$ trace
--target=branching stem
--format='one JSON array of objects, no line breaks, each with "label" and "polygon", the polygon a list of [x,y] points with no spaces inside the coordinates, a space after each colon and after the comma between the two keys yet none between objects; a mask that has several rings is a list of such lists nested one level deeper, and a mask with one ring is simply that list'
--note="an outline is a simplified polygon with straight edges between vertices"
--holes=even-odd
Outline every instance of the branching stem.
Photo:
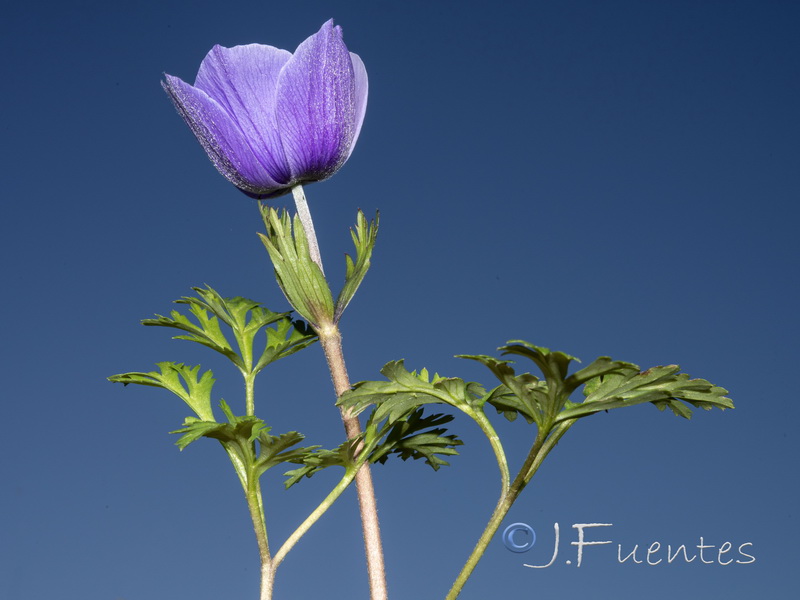
[{"label": "branching stem", "polygon": [[287,554],[299,540],[311,527],[330,507],[350,484],[355,477],[357,468],[348,468],[345,474],[340,481],[322,502],[317,507],[286,540],[275,555],[273,559],[273,569],[277,569]]},{"label": "branching stem", "polygon": [[445,600],[456,600],[487,548],[509,510],[523,489],[527,485],[546,457],[564,434],[575,421],[574,419],[560,423],[551,429],[540,430],[521,468],[511,484],[505,487],[489,520],[475,547],[466,562],[447,595]]}]

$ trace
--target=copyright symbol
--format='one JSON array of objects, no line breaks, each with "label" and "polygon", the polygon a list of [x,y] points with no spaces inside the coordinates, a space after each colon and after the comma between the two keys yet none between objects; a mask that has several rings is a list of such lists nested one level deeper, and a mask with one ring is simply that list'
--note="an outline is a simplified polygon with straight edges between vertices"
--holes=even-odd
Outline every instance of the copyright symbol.
[{"label": "copyright symbol", "polygon": [[[503,542],[507,549],[513,552],[520,553],[528,551],[534,546],[536,539],[536,534],[532,527],[524,523],[515,523],[508,526],[504,531],[502,535]],[[522,537],[528,538],[522,544],[518,544],[515,540],[515,533],[524,532]]]}]

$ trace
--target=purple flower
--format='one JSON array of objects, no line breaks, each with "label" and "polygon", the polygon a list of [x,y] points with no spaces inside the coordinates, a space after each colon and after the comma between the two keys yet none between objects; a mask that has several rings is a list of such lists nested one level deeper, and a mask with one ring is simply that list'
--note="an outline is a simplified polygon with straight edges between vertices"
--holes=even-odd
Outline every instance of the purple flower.
[{"label": "purple flower", "polygon": [[330,20],[316,33],[299,45],[295,53],[265,45],[252,44],[230,48],[214,46],[202,62],[193,87],[175,76],[167,75],[162,85],[220,173],[247,195],[261,199],[283,195],[299,184],[323,180],[333,175],[349,158],[360,132],[367,104],[368,84],[366,70],[360,58],[348,51],[342,39],[342,30]]}]

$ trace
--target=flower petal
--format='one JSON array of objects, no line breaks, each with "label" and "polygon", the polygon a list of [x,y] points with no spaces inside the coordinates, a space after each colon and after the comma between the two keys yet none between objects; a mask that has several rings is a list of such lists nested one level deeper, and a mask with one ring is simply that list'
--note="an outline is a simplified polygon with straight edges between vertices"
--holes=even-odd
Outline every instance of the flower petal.
[{"label": "flower petal", "polygon": [[342,40],[341,27],[334,27],[332,20],[325,23],[319,31],[300,44],[292,57],[283,68],[278,79],[276,112],[278,128],[293,180],[297,181],[325,179],[334,173],[347,159],[356,130],[355,121],[355,80],[353,62]]},{"label": "flower petal", "polygon": [[177,77],[166,75],[166,81],[161,83],[180,113],[203,147],[214,165],[223,176],[240,189],[251,194],[269,194],[282,187],[281,183],[275,181],[253,154],[239,127],[222,107],[205,92],[189,85]]},{"label": "flower petal", "polygon": [[368,79],[366,69],[360,57],[354,53],[350,53],[352,63],[354,72],[355,86],[355,129],[348,153],[348,159],[352,152],[358,139],[363,122],[366,110],[368,94]]},{"label": "flower petal", "polygon": [[262,164],[276,182],[287,183],[291,176],[276,125],[275,112],[277,80],[282,68],[291,57],[291,53],[271,46],[254,44],[226,48],[217,45],[207,54],[200,67],[194,86],[205,92],[219,104],[239,127],[253,154]]}]

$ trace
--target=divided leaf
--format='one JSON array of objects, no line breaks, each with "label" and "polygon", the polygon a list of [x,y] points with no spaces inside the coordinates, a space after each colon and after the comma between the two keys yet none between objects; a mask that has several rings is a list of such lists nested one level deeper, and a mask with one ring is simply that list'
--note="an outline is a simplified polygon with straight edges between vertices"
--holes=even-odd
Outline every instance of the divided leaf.
[{"label": "divided leaf", "polygon": [[301,460],[290,462],[302,462],[303,466],[283,473],[288,478],[284,483],[285,489],[288,489],[305,477],[309,478],[318,472],[326,468],[334,466],[340,466],[346,468],[352,467],[355,463],[353,448],[354,446],[354,440],[347,440],[332,450],[319,448],[315,448],[305,454]]},{"label": "divided leaf", "polygon": [[526,357],[533,361],[539,368],[545,377],[551,384],[555,382],[562,382],[566,379],[570,362],[574,361],[581,362],[577,358],[559,351],[552,351],[548,348],[536,346],[522,340],[510,340],[506,345],[499,348],[503,355],[507,355],[512,354]]},{"label": "divided leaf", "polygon": [[511,362],[484,355],[457,355],[457,357],[477,361],[489,368],[502,385],[495,389],[487,396],[486,401],[511,421],[516,419],[517,414],[521,414],[527,422],[541,424],[545,417],[551,404],[551,397],[547,383],[528,373],[517,376]]},{"label": "divided leaf", "polygon": [[669,407],[675,415],[687,418],[691,418],[691,410],[686,404],[709,410],[715,407],[722,409],[734,407],[732,400],[726,397],[728,391],[703,379],[690,379],[689,374],[681,373],[678,365],[659,366],[640,372],[637,365],[629,365],[614,372],[597,376],[586,383],[583,392],[586,397],[582,403],[569,403],[559,417],[559,421],[588,415],[599,411],[650,402],[662,411]]},{"label": "divided leaf", "polygon": [[356,228],[351,230],[351,235],[356,251],[356,260],[354,261],[349,255],[345,255],[346,265],[345,283],[337,299],[334,316],[334,323],[338,323],[345,309],[352,299],[370,267],[370,260],[376,240],[379,223],[379,212],[376,216],[375,220],[368,223],[362,211],[358,210]]},{"label": "divided leaf", "polygon": [[[292,448],[304,440],[304,435],[293,431],[276,436],[270,435],[270,428],[260,419],[254,416],[235,416],[224,400],[219,404],[228,419],[228,423],[209,422],[190,417],[185,420],[182,428],[171,432],[183,434],[176,443],[181,450],[201,437],[205,437],[217,440],[237,457],[241,470],[240,474],[245,480],[252,476],[258,477],[270,468],[283,463],[303,463],[307,456],[317,451],[318,446]],[[257,442],[258,456],[254,454],[254,442]]]},{"label": "divided leaf", "polygon": [[[170,311],[170,318],[158,314],[155,319],[146,319],[141,322],[146,326],[156,326],[171,327],[185,331],[190,335],[180,335],[173,338],[197,342],[206,346],[224,355],[241,367],[241,361],[222,331],[219,325],[218,316],[210,316],[200,302],[190,305],[190,310],[197,320],[197,324],[176,310]],[[185,298],[175,303],[187,303]]]},{"label": "divided leaf", "polygon": [[[502,384],[488,395],[485,400],[511,421],[520,413],[529,423],[535,422],[541,427],[591,414],[603,410],[650,402],[662,410],[668,407],[677,415],[690,418],[691,410],[686,404],[707,409],[714,407],[733,408],[733,402],[725,396],[727,391],[702,379],[691,379],[675,365],[657,367],[641,372],[637,365],[601,356],[586,367],[568,376],[570,363],[579,359],[561,352],[556,352],[517,339],[500,348],[503,354],[523,356],[533,361],[544,374],[544,381],[528,373],[517,375],[508,361],[482,355],[460,355],[460,357],[478,361],[487,366]],[[569,402],[570,395],[583,384],[586,401],[580,403]]]},{"label": "divided leaf", "polygon": [[278,283],[287,299],[297,312],[318,329],[321,324],[332,323],[334,316],[334,306],[331,291],[319,266],[311,259],[307,240],[300,219],[296,215],[293,221],[285,210],[279,215],[275,209],[262,205],[261,212],[268,234],[258,234],[269,254],[274,267]]},{"label": "divided leaf", "polygon": [[259,455],[256,461],[258,475],[279,464],[286,463],[303,463],[306,457],[320,446],[292,448],[304,440],[305,436],[297,432],[292,431],[276,436],[271,436],[267,429],[261,431],[258,438],[259,444]]},{"label": "divided leaf", "polygon": [[300,320],[292,321],[287,318],[278,322],[277,327],[271,327],[266,329],[267,342],[264,351],[253,369],[253,373],[257,373],[271,363],[295,353],[307,347],[316,342],[318,338],[311,328],[304,322]]},{"label": "divided leaf", "polygon": [[200,366],[190,367],[181,363],[165,362],[156,363],[161,372],[133,372],[115,375],[107,378],[111,381],[126,384],[136,384],[162,388],[170,391],[183,400],[197,415],[202,421],[215,422],[210,398],[212,388],[215,381],[211,371],[204,372],[202,376],[198,378]]},{"label": "divided leaf", "polygon": [[438,427],[453,420],[453,415],[437,414],[423,416],[423,408],[413,410],[406,418],[396,420],[390,425],[383,427],[380,435],[385,437],[383,441],[375,446],[370,455],[370,462],[385,463],[390,454],[396,454],[404,461],[410,458],[415,460],[422,459],[435,470],[450,464],[439,456],[458,455],[455,446],[464,445],[455,435],[445,435],[446,429]]},{"label": "divided leaf", "polygon": [[169,432],[184,434],[176,443],[181,450],[201,437],[216,439],[224,444],[248,444],[255,440],[264,431],[268,432],[270,428],[260,419],[254,416],[236,417],[223,399],[219,405],[228,419],[228,423],[211,423],[190,417],[185,420],[183,428]]},{"label": "divided leaf", "polygon": [[[189,335],[179,335],[174,338],[198,342],[226,356],[244,373],[256,373],[275,360],[291,354],[315,342],[315,336],[302,321],[292,322],[289,313],[275,313],[265,308],[258,302],[242,297],[224,298],[209,286],[205,288],[193,288],[199,297],[184,297],[174,302],[187,305],[196,322],[176,310],[171,311],[169,318],[158,314],[156,319],[146,319],[142,323],[147,326],[171,327],[185,331]],[[267,328],[267,344],[255,367],[253,365],[254,339],[260,330],[272,324],[277,325]],[[233,348],[220,327],[220,322],[225,323],[233,332],[239,352]]]},{"label": "divided leaf", "polygon": [[441,403],[450,405],[470,415],[480,411],[487,393],[479,383],[466,382],[458,378],[445,378],[435,375],[431,378],[426,370],[411,372],[404,367],[404,360],[388,362],[381,371],[388,381],[368,381],[356,383],[351,390],[342,395],[337,403],[353,411],[357,414],[370,405],[376,405],[376,411],[373,417],[377,422],[387,419],[390,425],[396,420],[404,418],[414,409],[425,404]]}]

